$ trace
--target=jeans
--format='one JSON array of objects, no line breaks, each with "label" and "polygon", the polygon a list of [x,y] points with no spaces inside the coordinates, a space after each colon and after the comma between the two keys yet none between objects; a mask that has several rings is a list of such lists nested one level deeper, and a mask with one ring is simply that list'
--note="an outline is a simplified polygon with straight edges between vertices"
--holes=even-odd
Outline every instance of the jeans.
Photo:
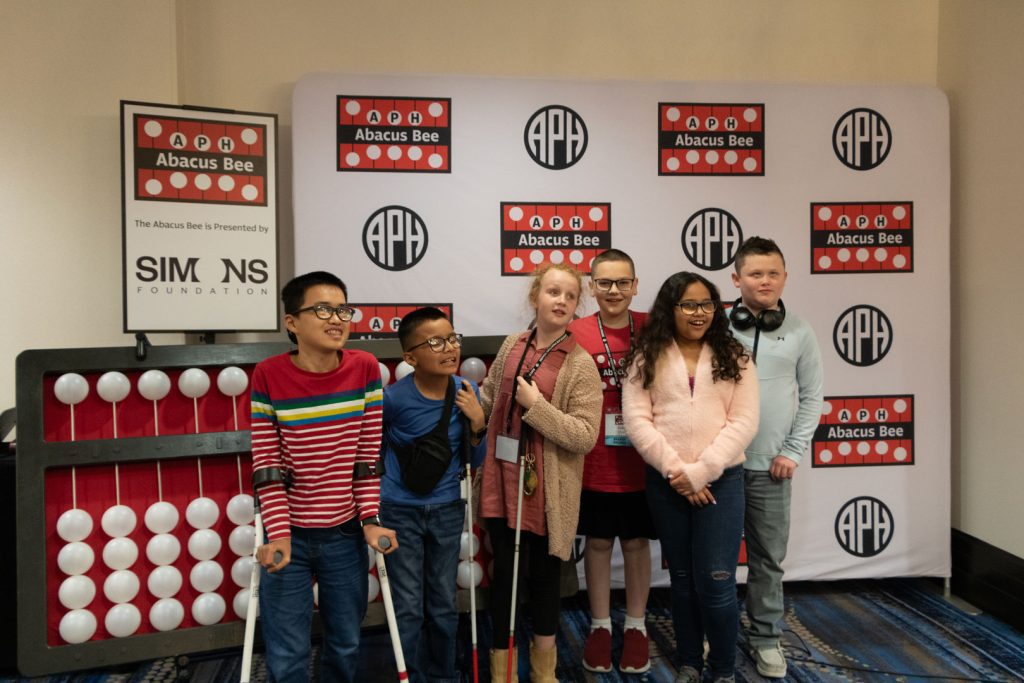
[{"label": "jeans", "polygon": [[791,479],[773,481],[767,471],[745,471],[745,488],[746,498],[745,531],[748,561],[746,608],[749,619],[748,640],[754,648],[771,647],[778,643],[781,635],[780,622],[784,613],[782,562],[786,556],[790,523]]},{"label": "jeans", "polygon": [[465,504],[459,500],[449,503],[415,506],[382,503],[379,510],[382,523],[396,532],[399,546],[395,552],[385,557],[403,653],[411,683],[458,683],[460,679],[456,666],[458,615],[456,601],[457,588],[456,581],[459,558],[461,533],[465,527]]},{"label": "jeans", "polygon": [[647,467],[647,498],[665,559],[669,566],[673,619],[677,642],[677,655],[681,664],[701,671],[703,667],[703,641],[706,635],[710,647],[708,661],[714,679],[734,675],[738,626],[738,608],[735,575],[743,528],[744,492],[742,465],[725,469],[721,477],[710,486],[717,503],[699,508],[691,506],[685,497],[675,492],[657,471]]},{"label": "jeans", "polygon": [[313,611],[313,586],[314,575],[319,586],[319,610],[323,626],[321,681],[355,682],[361,624],[366,612],[368,591],[367,548],[359,522],[354,521],[328,528],[291,528],[291,561],[285,568],[273,575],[262,569],[259,589],[260,619],[266,650],[267,666],[271,679],[279,683],[304,682],[309,680],[308,668],[311,648],[310,633]]}]

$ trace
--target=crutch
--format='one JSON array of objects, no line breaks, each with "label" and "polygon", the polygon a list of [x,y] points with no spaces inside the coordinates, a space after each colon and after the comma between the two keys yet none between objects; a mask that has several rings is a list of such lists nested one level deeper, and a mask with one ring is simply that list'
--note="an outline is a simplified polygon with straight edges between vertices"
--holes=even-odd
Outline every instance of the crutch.
[{"label": "crutch", "polygon": [[[240,683],[249,683],[251,675],[251,670],[254,638],[257,615],[261,567],[257,559],[258,550],[263,543],[264,528],[262,523],[258,489],[271,482],[281,482],[287,484],[285,477],[279,468],[263,468],[253,472],[254,524],[255,534],[250,583],[250,594],[247,608]],[[279,551],[274,554],[275,563],[280,562],[282,557]]]},{"label": "crutch", "polygon": [[[464,467],[464,479],[466,483],[467,499],[467,528],[469,547],[472,548],[473,530],[472,467],[470,449],[470,441],[471,427],[468,419],[464,414],[462,420],[463,424],[462,445],[461,453]],[[473,683],[478,683],[478,653],[476,615],[475,581],[471,580],[469,588],[470,594],[470,606],[472,657]]]},{"label": "crutch", "polygon": [[[408,677],[392,600],[386,566],[383,553],[376,551],[375,560],[378,571],[379,582],[395,658],[399,681],[407,681]],[[386,550],[390,547],[391,543],[388,537],[382,535],[377,542],[380,548]]]},{"label": "crutch", "polygon": [[[520,457],[518,483],[514,552],[509,630],[508,658],[506,672],[506,683],[511,683],[513,672],[513,665],[519,665],[513,662],[513,658],[515,635],[515,622],[517,598],[518,571],[520,547],[522,505],[524,489],[524,481],[526,456],[524,452]],[[521,434],[519,438],[524,438],[526,434]]]}]

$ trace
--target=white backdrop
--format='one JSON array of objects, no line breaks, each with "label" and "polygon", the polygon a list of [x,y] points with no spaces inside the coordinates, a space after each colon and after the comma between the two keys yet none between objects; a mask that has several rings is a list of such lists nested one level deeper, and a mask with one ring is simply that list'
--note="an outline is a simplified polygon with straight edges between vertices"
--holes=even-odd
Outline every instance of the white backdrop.
[{"label": "white backdrop", "polygon": [[[934,88],[554,81],[441,77],[322,75],[304,77],[293,94],[296,272],[330,269],[347,281],[352,302],[391,306],[399,315],[403,304],[450,303],[456,329],[468,335],[503,334],[526,327],[525,275],[537,263],[562,260],[587,268],[591,255],[610,245],[632,254],[641,284],[633,308],[646,310],[662,280],[678,270],[700,270],[721,288],[726,301],[738,295],[729,278],[733,252],[741,238],[759,234],[776,239],[786,254],[789,279],[784,298],[788,309],[808,319],[817,333],[826,369],[826,414],[814,444],[795,477],[788,580],[950,574],[949,343],[949,132],[947,100]],[[353,334],[390,333],[386,315],[382,327],[357,318]],[[656,572],[655,584],[667,584],[667,575]]]}]

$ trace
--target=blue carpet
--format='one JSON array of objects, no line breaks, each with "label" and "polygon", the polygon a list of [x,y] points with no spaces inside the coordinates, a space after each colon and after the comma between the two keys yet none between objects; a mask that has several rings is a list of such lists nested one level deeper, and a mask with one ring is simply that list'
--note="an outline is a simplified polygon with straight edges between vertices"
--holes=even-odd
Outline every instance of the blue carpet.
[{"label": "blue carpet", "polygon": [[[784,681],[802,683],[895,681],[911,683],[942,681],[1024,681],[1024,634],[987,615],[970,616],[942,599],[933,582],[925,579],[889,579],[874,581],[849,581],[787,584],[784,645],[790,669]],[[667,589],[655,589],[648,604],[648,631],[651,637],[652,668],[646,675],[592,674],[581,668],[582,647],[589,624],[585,594],[563,601],[562,623],[558,638],[558,676],[561,681],[610,683],[614,681],[671,682],[676,672],[672,662],[675,641],[669,613]],[[44,681],[48,683],[124,683],[186,680],[197,683],[239,680],[240,651],[231,651],[218,654],[195,656],[182,666],[172,658],[101,672],[86,672],[36,679],[0,678],[5,681]],[[397,681],[387,629],[379,628],[364,632],[359,682],[372,683]],[[737,682],[763,682],[742,642],[737,648]],[[491,636],[485,612],[479,618],[480,680],[489,680],[487,653]],[[621,642],[622,594],[613,596],[614,649],[616,662]],[[519,631],[521,680],[528,680],[528,652],[529,624]],[[459,627],[465,646],[460,655],[465,672],[471,671],[468,626],[466,616]],[[261,656],[255,656],[253,681],[267,680]],[[311,662],[311,679],[316,679],[317,670]]]}]

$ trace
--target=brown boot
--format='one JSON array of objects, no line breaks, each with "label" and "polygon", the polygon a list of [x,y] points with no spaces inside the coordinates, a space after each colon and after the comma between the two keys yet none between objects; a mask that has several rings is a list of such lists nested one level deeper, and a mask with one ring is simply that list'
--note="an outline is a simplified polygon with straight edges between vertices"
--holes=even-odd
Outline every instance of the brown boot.
[{"label": "brown boot", "polygon": [[531,679],[532,683],[558,683],[555,673],[557,660],[557,648],[553,647],[547,650],[538,650],[531,643],[530,650],[530,663]]},{"label": "brown boot", "polygon": [[[490,652],[491,683],[506,683],[508,659],[509,652],[508,649],[492,649]],[[518,650],[514,647],[512,651],[513,670],[511,679],[512,683],[518,683]]]}]

